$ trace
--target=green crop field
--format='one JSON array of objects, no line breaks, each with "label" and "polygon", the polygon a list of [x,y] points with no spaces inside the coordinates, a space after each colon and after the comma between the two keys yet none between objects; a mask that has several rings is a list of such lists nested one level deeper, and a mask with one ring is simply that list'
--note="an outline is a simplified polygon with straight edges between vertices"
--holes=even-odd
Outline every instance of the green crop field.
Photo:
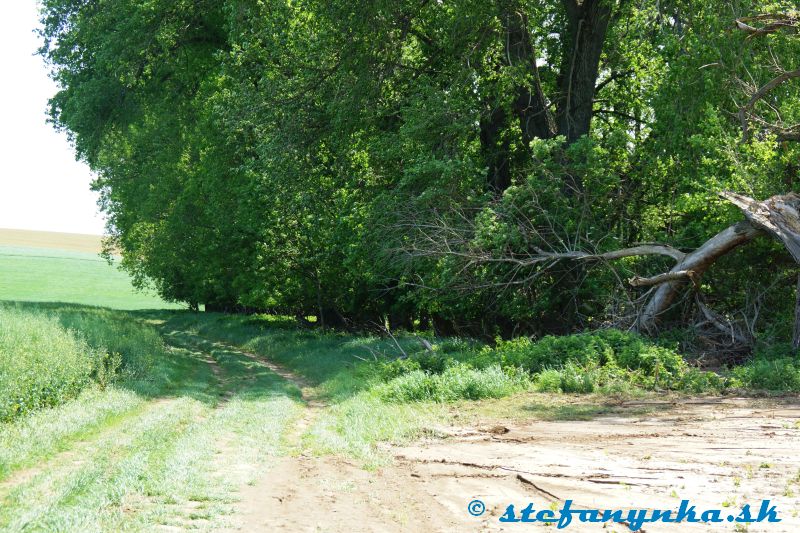
[{"label": "green crop field", "polygon": [[176,308],[181,306],[166,303],[155,294],[136,291],[132,285],[129,276],[114,265],[110,265],[96,253],[49,248],[0,245],[0,301],[60,302],[102,306],[117,309],[141,309]]}]

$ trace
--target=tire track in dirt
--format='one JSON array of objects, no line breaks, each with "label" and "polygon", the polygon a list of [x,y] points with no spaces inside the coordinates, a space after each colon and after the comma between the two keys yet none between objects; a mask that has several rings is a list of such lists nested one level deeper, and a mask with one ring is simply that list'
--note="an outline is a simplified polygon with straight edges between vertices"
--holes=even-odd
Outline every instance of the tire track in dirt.
[{"label": "tire track in dirt", "polygon": [[[98,441],[109,440],[112,435],[126,433],[125,428],[155,409],[161,409],[175,401],[174,399],[159,398],[145,402],[131,410],[114,417],[111,422],[107,423],[98,431],[94,431],[86,438],[69,441],[69,448],[43,458],[36,466],[24,467],[14,471],[0,483],[0,503],[4,500],[9,494],[19,487],[30,482],[46,471],[53,470],[65,464],[71,463],[77,468],[83,463],[83,459],[78,458],[86,456],[88,451],[93,448]],[[70,472],[64,472],[64,476],[69,475]]]},{"label": "tire track in dirt", "polygon": [[[401,446],[383,446],[395,459],[394,464],[369,473],[345,458],[334,456],[311,457],[303,448],[303,436],[327,407],[307,381],[266,358],[225,343],[209,341],[210,345],[252,359],[301,389],[304,411],[283,436],[291,455],[277,459],[254,483],[240,487],[234,513],[238,531],[329,531],[334,532],[389,531],[493,531],[505,529],[497,520],[507,504],[534,502],[540,510],[572,498],[576,509],[676,508],[680,498],[689,499],[700,508],[711,509],[757,502],[763,497],[779,500],[785,521],[770,531],[800,531],[800,525],[791,513],[798,504],[780,494],[794,482],[800,489],[800,476],[790,458],[800,439],[797,400],[775,405],[750,399],[694,399],[660,402],[626,402],[587,420],[539,420],[534,414],[522,422],[483,417],[477,426],[459,425],[436,432],[436,437]],[[476,519],[466,513],[466,503],[480,498],[488,505],[485,515]],[[650,524],[646,531],[672,531],[667,524]],[[602,530],[579,524],[579,531]],[[698,528],[707,531],[723,530],[705,525]],[[691,524],[682,524],[681,529],[694,529]],[[643,413],[642,406],[654,409]]]},{"label": "tire track in dirt", "polygon": [[[131,444],[138,434],[134,429],[143,423],[153,414],[162,412],[181,401],[179,397],[157,397],[145,399],[133,409],[112,417],[110,421],[103,424],[99,430],[92,431],[68,442],[68,448],[57,452],[45,458],[35,466],[25,467],[14,471],[0,483],[0,503],[18,490],[30,484],[40,483],[42,490],[50,491],[47,487],[55,487],[79,471],[89,458],[93,457],[98,450],[111,449],[123,449]],[[168,343],[168,349],[184,350],[193,354],[194,359],[201,361],[209,366],[220,390],[224,390],[224,372],[210,354],[204,354],[208,357],[199,357],[187,347]],[[232,396],[233,391],[224,391],[214,409],[222,407]],[[193,419],[194,424],[201,422],[209,416],[208,412],[200,414]],[[49,474],[48,478],[36,481],[45,474]]]},{"label": "tire track in dirt", "polygon": [[310,428],[322,409],[328,407],[327,403],[321,400],[314,391],[312,385],[303,377],[261,355],[246,351],[234,345],[220,341],[208,341],[211,345],[240,354],[260,364],[285,380],[293,384],[299,389],[303,403],[305,407],[301,416],[293,425],[292,429],[285,435],[285,442],[290,449],[297,450],[301,448],[302,435]]},{"label": "tire track in dirt", "polygon": [[308,381],[264,356],[246,351],[225,342],[207,340],[212,346],[239,354],[257,362],[299,388],[304,407],[303,412],[283,437],[290,454],[281,458],[263,475],[253,483],[242,486],[239,491],[235,515],[238,519],[236,530],[251,532],[284,530],[295,531],[363,532],[386,531],[443,531],[451,529],[452,523],[445,518],[446,510],[418,488],[413,482],[410,470],[399,470],[389,467],[374,471],[367,471],[345,458],[334,456],[314,456],[303,449],[302,438],[323,410],[330,407],[319,398]]}]

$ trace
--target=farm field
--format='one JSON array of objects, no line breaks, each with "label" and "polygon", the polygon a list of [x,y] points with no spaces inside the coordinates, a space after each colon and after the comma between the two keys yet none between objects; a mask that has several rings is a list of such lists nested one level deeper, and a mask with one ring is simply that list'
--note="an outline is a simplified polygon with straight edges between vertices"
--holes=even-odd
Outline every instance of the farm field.
[{"label": "farm field", "polygon": [[165,303],[155,295],[134,291],[128,276],[100,257],[100,238],[96,236],[0,229],[0,299],[16,301],[60,302],[102,306],[118,309],[174,308],[181,307]]},{"label": "farm field", "polygon": [[7,247],[39,248],[43,249],[80,252],[98,255],[102,248],[101,237],[97,235],[53,232],[0,228],[0,246]]},{"label": "farm field", "polygon": [[[113,269],[96,266],[91,278],[68,266],[83,261],[76,251],[25,248],[27,265],[59,280],[59,294],[20,275],[26,269],[0,257],[0,279],[15,279],[12,292],[0,291],[0,363],[8,374],[17,370],[5,357],[35,340],[37,349],[24,352],[34,359],[54,346],[71,357],[41,358],[41,364],[72,377],[70,365],[86,365],[80,390],[72,388],[22,416],[9,415],[0,425],[0,531],[510,531],[539,524],[504,524],[497,521],[509,503],[554,509],[570,498],[579,509],[677,508],[683,498],[700,508],[738,512],[740,505],[771,499],[783,522],[750,526],[749,531],[796,531],[800,525],[800,468],[795,455],[800,438],[800,404],[795,395],[761,398],[644,391],[580,394],[541,393],[531,386],[512,387],[493,398],[400,401],[396,379],[384,382],[370,354],[415,353],[419,340],[405,335],[394,339],[301,329],[289,317],[237,316],[170,309],[132,293]],[[629,531],[625,524],[572,525],[574,531]],[[481,517],[469,516],[466,505],[476,498],[487,504]],[[693,526],[698,531],[735,531],[729,523]],[[646,524],[645,531],[676,531],[670,524]],[[441,349],[454,340],[431,339]],[[477,379],[486,375],[463,373],[459,379]],[[0,380],[0,390],[20,382]]]}]

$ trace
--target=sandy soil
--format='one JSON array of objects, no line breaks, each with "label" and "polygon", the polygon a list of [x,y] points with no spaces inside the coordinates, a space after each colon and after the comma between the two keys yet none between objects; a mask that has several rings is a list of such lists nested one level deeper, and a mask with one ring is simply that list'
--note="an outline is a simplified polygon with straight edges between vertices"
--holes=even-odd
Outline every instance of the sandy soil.
[{"label": "sandy soil", "polygon": [[[800,520],[796,515],[800,508],[798,476],[800,469],[800,404],[796,401],[771,402],[737,399],[715,400],[689,400],[678,403],[652,403],[657,413],[640,416],[641,403],[624,404],[613,416],[602,416],[590,421],[566,421],[511,423],[487,420],[485,425],[469,428],[450,428],[448,437],[392,449],[400,468],[410,470],[411,483],[420,486],[455,517],[465,517],[467,502],[477,497],[486,503],[487,511],[481,518],[473,518],[470,530],[516,530],[527,525],[498,523],[498,519],[510,502],[518,508],[531,501],[538,510],[571,498],[577,507],[588,509],[648,508],[677,509],[681,499],[691,500],[698,510],[721,509],[723,518],[747,502],[757,510],[762,499],[771,499],[783,521],[779,524],[751,525],[749,531],[800,531]],[[710,531],[734,531],[732,523],[709,525],[646,524],[645,531],[673,531],[691,529]],[[601,530],[602,526],[572,525],[570,530],[585,531]],[[623,524],[612,529],[629,530]]]},{"label": "sandy soil", "polygon": [[[438,428],[436,437],[405,446],[388,446],[386,450],[396,458],[393,464],[372,474],[343,459],[301,456],[285,458],[258,483],[242,489],[240,507],[244,531],[515,531],[546,526],[539,524],[502,524],[497,520],[510,502],[520,509],[531,501],[538,510],[560,505],[566,499],[574,500],[574,507],[588,509],[675,508],[686,498],[699,510],[720,509],[724,518],[749,502],[756,511],[762,499],[771,499],[783,521],[778,524],[751,525],[746,531],[800,532],[798,485],[800,441],[800,404],[797,400],[709,399],[672,402],[631,402],[617,406],[613,414],[586,421],[509,421],[487,418],[470,427]],[[737,531],[731,523],[708,525],[646,524],[643,531]],[[628,531],[626,524],[595,525],[572,523],[568,531]],[[479,518],[467,514],[467,503],[478,498],[486,504],[486,512]]]},{"label": "sandy soil", "polygon": [[[518,531],[531,528],[553,527],[542,524],[504,524],[498,520],[510,503],[519,511],[531,502],[536,510],[560,508],[565,500],[572,500],[574,509],[677,509],[684,498],[699,510],[719,509],[724,520],[748,502],[756,513],[765,498],[776,506],[782,522],[735,529],[734,524],[646,524],[642,531],[737,531],[800,532],[800,399],[709,398],[618,402],[604,398],[605,405],[593,404],[584,397],[521,396],[512,409],[502,403],[453,411],[453,419],[464,423],[429,429],[430,437],[407,445],[385,445],[384,450],[394,460],[386,467],[370,473],[346,458],[310,456],[304,449],[301,437],[327,405],[314,395],[314,389],[300,377],[261,356],[225,344],[206,341],[212,346],[236,351],[263,364],[301,389],[306,407],[284,437],[291,454],[276,458],[270,468],[253,482],[240,488],[232,521],[238,531],[255,532],[290,531],[365,532],[426,531]],[[629,531],[627,524],[582,524],[575,521],[567,531]],[[487,506],[479,518],[468,514],[468,504],[477,498]],[[505,419],[484,413],[510,412],[517,418]],[[208,362],[219,380],[221,372],[210,355]]]}]

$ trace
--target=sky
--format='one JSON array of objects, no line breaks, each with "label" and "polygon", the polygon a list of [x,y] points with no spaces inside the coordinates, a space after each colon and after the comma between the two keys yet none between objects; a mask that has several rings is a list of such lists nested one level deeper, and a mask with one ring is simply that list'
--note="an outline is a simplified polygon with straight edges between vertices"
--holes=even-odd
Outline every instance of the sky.
[{"label": "sky", "polygon": [[103,234],[104,221],[97,208],[97,194],[89,190],[93,174],[85,164],[76,162],[73,150],[65,134],[56,132],[46,121],[47,100],[57,92],[57,85],[48,77],[47,70],[41,58],[34,54],[40,42],[33,30],[38,27],[38,6],[36,0],[16,0],[3,2],[3,12],[0,18],[0,63],[3,73],[0,83],[0,228],[27,229],[76,233]]}]

